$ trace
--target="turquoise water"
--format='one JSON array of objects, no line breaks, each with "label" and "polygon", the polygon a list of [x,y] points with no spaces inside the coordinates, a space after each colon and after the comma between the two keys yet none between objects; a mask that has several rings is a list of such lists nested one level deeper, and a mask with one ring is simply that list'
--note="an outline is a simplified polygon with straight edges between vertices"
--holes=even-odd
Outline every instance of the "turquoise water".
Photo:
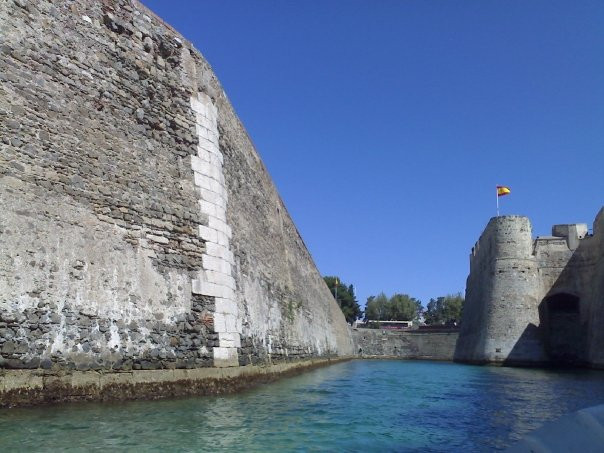
[{"label": "turquoise water", "polygon": [[560,371],[468,366],[448,363],[409,361],[351,361],[316,370],[236,395],[164,401],[149,401],[109,404],[77,404],[38,408],[0,410],[0,450],[57,451],[63,450],[80,451],[100,450],[115,451],[231,451],[260,452],[277,451],[490,451],[501,449],[544,422],[584,407],[604,403],[604,371]]}]

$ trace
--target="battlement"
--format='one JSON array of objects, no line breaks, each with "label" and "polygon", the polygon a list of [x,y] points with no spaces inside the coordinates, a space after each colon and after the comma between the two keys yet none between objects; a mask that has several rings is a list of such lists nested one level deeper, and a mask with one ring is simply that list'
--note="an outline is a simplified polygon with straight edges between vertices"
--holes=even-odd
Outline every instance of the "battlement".
[{"label": "battlement", "polygon": [[518,258],[527,257],[532,254],[532,227],[528,217],[515,215],[501,216],[491,218],[485,229],[471,251],[470,258],[470,269],[482,262],[498,258],[509,258],[513,257]]},{"label": "battlement", "polygon": [[581,223],[579,224],[560,224],[552,226],[552,236],[557,237],[561,237],[566,239],[569,249],[574,250],[578,247],[580,240],[586,237],[588,233],[588,229],[587,224]]},{"label": "battlement", "polygon": [[[589,236],[587,223],[557,224],[552,226],[552,236],[538,236],[532,240],[532,227],[529,219],[525,216],[511,215],[491,218],[479,239],[471,249],[470,258],[470,266],[495,253],[497,258],[529,256],[527,254],[534,256],[546,249],[554,251],[573,251],[577,249],[581,240]],[[600,222],[604,219],[603,210],[599,214]],[[598,222],[598,216],[594,224],[594,231]],[[530,236],[532,242],[527,242]]]}]

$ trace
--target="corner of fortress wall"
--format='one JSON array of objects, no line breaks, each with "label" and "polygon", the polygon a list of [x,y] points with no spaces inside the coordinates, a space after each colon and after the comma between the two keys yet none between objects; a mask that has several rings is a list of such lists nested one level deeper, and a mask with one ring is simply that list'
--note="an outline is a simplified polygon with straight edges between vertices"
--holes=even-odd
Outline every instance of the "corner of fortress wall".
[{"label": "corner of fortress wall", "polygon": [[604,326],[604,206],[599,212],[594,222],[593,229],[593,236],[591,239],[593,242],[593,259],[595,262],[594,278],[591,284],[592,293],[591,298],[593,302],[590,312],[588,339],[589,348],[588,355],[589,362],[594,366],[600,368],[604,368],[604,329],[601,327]]},{"label": "corner of fortress wall", "polygon": [[599,352],[604,344],[604,336],[600,334],[604,311],[603,256],[602,238],[604,210],[601,210],[594,223],[594,235],[583,238],[583,232],[577,237],[572,236],[588,229],[582,224],[553,226],[554,235],[533,240],[529,218],[517,216],[504,216],[491,219],[470,255],[470,271],[466,287],[466,297],[461,328],[455,354],[455,360],[479,363],[537,364],[550,361],[548,346],[556,336],[568,335],[566,330],[553,331],[549,325],[544,325],[544,316],[549,316],[543,304],[545,299],[556,294],[571,294],[580,300],[580,317],[575,334],[584,339],[579,341],[585,350],[581,360],[598,367],[603,360]]},{"label": "corner of fortress wall", "polygon": [[352,339],[343,316],[322,279],[256,151],[208,63],[193,46],[136,0],[60,2],[2,1],[0,11],[3,32],[0,53],[0,211],[0,368],[40,370],[46,373],[74,370],[120,371],[256,365],[352,354]]}]

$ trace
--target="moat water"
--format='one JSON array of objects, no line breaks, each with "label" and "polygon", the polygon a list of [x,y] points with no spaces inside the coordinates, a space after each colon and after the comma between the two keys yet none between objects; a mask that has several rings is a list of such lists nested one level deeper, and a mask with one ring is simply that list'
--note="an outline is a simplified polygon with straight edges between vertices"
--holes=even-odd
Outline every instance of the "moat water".
[{"label": "moat water", "polygon": [[348,361],[234,395],[173,400],[102,404],[90,403],[0,411],[0,443],[2,451],[88,451],[92,450],[123,451],[401,451],[490,451],[502,449],[543,423],[575,410],[604,402],[604,372],[583,370],[561,371],[469,366],[449,363],[410,361],[376,361]]}]

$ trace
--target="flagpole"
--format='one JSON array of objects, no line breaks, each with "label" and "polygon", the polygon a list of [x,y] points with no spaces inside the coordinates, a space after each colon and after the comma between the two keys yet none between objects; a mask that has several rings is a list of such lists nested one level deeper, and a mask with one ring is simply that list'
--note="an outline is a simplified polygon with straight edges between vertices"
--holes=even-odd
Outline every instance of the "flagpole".
[{"label": "flagpole", "polygon": [[337,293],[338,285],[338,281],[336,278],[335,291],[335,299],[337,303]]},{"label": "flagpole", "polygon": [[497,213],[497,217],[499,217],[499,195],[497,185],[496,188],[496,199]]}]

